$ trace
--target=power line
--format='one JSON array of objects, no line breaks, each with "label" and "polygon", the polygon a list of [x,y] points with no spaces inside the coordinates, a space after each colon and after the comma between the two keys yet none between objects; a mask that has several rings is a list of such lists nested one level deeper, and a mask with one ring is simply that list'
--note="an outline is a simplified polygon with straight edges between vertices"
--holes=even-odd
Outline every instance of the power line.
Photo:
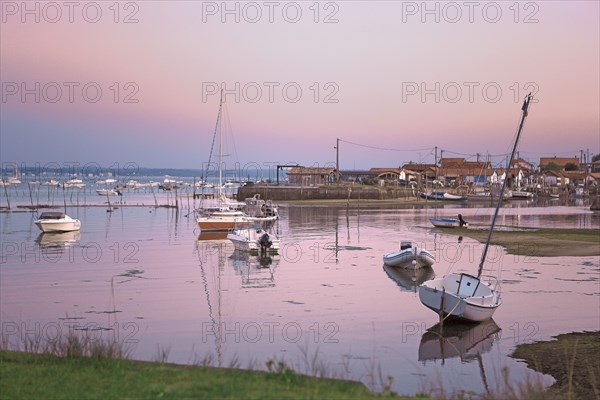
[{"label": "power line", "polygon": [[389,148],[385,148],[374,146],[361,144],[341,139],[339,139],[339,141],[361,147],[373,149],[378,150],[386,151],[407,152],[411,151],[413,152],[429,150],[433,150],[433,148],[432,147],[417,149],[401,149]]}]

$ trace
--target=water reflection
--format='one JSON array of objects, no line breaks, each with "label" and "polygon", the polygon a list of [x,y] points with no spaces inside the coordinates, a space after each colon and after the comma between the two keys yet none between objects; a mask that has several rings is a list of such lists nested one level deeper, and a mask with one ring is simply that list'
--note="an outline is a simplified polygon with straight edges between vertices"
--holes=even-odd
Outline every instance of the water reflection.
[{"label": "water reflection", "polygon": [[430,266],[426,266],[416,269],[400,268],[384,265],[383,267],[389,278],[395,282],[401,289],[401,290],[414,292],[416,293],[418,285],[426,281],[433,279],[435,275],[433,268]]},{"label": "water reflection", "polygon": [[74,231],[70,232],[62,232],[58,233],[48,232],[41,232],[38,236],[35,241],[41,248],[49,250],[54,250],[62,252],[67,247],[73,246],[79,244],[81,235],[80,231]]},{"label": "water reflection", "polygon": [[441,360],[443,363],[447,358],[459,357],[464,362],[469,362],[475,359],[481,354],[489,351],[495,341],[499,340],[499,335],[501,329],[492,318],[477,324],[465,323],[445,323],[444,325],[436,324],[430,328],[422,335],[418,353],[419,361],[425,362],[434,360]]},{"label": "water reflection", "polygon": [[276,268],[279,265],[280,257],[277,255],[262,257],[259,255],[252,255],[246,252],[234,251],[229,259],[236,273],[242,277],[242,288],[263,288],[275,286],[275,280],[274,276]]},{"label": "water reflection", "polygon": [[492,318],[476,324],[468,323],[447,323],[443,325],[437,324],[427,330],[422,336],[418,353],[419,361],[424,362],[441,360],[443,366],[446,359],[458,357],[466,364],[476,359],[479,366],[480,373],[483,384],[487,393],[490,393],[488,382],[482,358],[482,354],[489,352],[492,347],[493,343],[500,340],[501,329]]}]

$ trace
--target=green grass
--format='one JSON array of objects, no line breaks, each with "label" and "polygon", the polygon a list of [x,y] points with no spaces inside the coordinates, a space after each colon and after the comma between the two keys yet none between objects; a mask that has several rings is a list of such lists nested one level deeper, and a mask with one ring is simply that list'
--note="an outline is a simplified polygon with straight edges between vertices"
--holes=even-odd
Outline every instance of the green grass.
[{"label": "green grass", "polygon": [[102,357],[58,357],[54,355],[16,352],[1,350],[0,355],[0,398],[5,399],[90,399],[94,398],[109,399],[183,399],[187,398],[202,399],[368,399],[401,398],[389,393],[382,395],[369,392],[364,385],[356,382],[328,379],[320,379],[299,375],[288,369],[275,372],[261,372],[244,370],[154,363]]}]

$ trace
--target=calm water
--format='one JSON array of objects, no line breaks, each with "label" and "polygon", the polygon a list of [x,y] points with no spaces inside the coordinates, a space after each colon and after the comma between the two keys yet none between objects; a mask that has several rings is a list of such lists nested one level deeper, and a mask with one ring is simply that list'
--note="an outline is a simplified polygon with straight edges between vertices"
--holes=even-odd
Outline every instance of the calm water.
[{"label": "calm water", "polygon": [[[267,360],[282,360],[303,372],[311,372],[324,365],[327,373],[363,381],[375,390],[393,376],[392,390],[405,394],[438,389],[464,389],[479,392],[502,389],[502,367],[508,367],[512,384],[540,379],[546,384],[553,382],[507,356],[518,344],[573,331],[600,329],[600,317],[598,313],[600,264],[598,257],[530,258],[508,255],[495,246],[490,252],[489,272],[501,275],[504,302],[488,325],[446,330],[444,337],[426,331],[437,323],[437,316],[420,304],[414,283],[453,271],[475,272],[482,245],[469,239],[440,233],[429,226],[428,217],[462,213],[471,224],[489,224],[492,210],[475,208],[411,209],[354,209],[308,206],[281,206],[281,220],[271,228],[283,240],[280,255],[262,262],[255,256],[237,255],[228,241],[203,240],[188,210],[142,207],[121,207],[109,214],[104,207],[70,207],[67,213],[82,220],[82,232],[54,235],[40,234],[30,212],[0,213],[2,252],[0,256],[0,295],[3,339],[13,344],[22,336],[39,334],[50,340],[73,329],[83,329],[90,337],[118,338],[133,347],[133,359],[156,360],[165,351],[170,362],[195,363],[209,360],[213,365],[264,368]],[[600,216],[583,207],[532,207],[526,204],[503,209],[500,225],[600,228]],[[382,255],[397,249],[402,238],[412,240],[435,252],[437,261],[431,270],[420,270],[417,276],[382,267]],[[146,193],[146,204],[153,204],[152,196]]]}]

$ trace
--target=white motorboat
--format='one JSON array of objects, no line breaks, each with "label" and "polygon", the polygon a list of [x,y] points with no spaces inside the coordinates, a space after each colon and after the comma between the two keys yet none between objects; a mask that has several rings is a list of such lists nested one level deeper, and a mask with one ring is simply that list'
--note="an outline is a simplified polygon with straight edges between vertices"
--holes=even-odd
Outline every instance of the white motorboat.
[{"label": "white motorboat", "polygon": [[279,239],[273,234],[269,234],[265,230],[258,226],[243,228],[237,228],[227,235],[227,238],[233,243],[235,250],[254,253],[260,252],[263,247],[266,253],[275,254],[279,251],[280,245]]},{"label": "white motorboat", "polygon": [[267,222],[274,221],[278,219],[278,210],[276,206],[272,204],[271,200],[266,201],[260,198],[260,194],[255,194],[253,197],[245,199],[245,203],[243,209],[249,217],[258,222]]},{"label": "white motorboat", "polygon": [[524,191],[525,190],[514,190],[516,191],[512,191],[512,198],[521,199],[530,199],[534,197],[533,193]]},{"label": "white motorboat", "polygon": [[[455,318],[471,321],[484,321],[492,317],[494,313],[502,303],[500,293],[499,281],[494,277],[488,277],[485,281],[482,277],[483,269],[499,210],[502,204],[502,197],[506,188],[507,178],[502,184],[489,232],[481,257],[479,264],[477,276],[464,273],[454,273],[419,284],[419,297],[422,303],[440,316],[440,321],[451,316]],[[530,93],[525,99],[521,109],[522,113],[520,123],[514,143],[511,155],[507,164],[507,170],[512,165],[523,126],[528,113],[528,107],[532,97]]]},{"label": "white motorboat", "polygon": [[81,188],[85,187],[85,184],[82,180],[75,177],[72,178],[64,182],[64,187],[67,188]]},{"label": "white motorboat", "polygon": [[80,230],[81,225],[80,220],[72,218],[62,212],[43,212],[35,223],[39,227],[42,232],[67,232]]},{"label": "white motorboat", "polygon": [[412,242],[408,241],[402,241],[399,251],[386,254],[383,257],[383,261],[386,266],[399,267],[410,269],[418,269],[427,266],[431,266],[435,261],[435,257],[429,252],[423,249],[417,248],[417,246],[413,246]]},{"label": "white motorboat", "polygon": [[103,196],[118,196],[122,195],[122,192],[118,191],[120,190],[110,189],[97,189],[96,192],[98,195]]}]

